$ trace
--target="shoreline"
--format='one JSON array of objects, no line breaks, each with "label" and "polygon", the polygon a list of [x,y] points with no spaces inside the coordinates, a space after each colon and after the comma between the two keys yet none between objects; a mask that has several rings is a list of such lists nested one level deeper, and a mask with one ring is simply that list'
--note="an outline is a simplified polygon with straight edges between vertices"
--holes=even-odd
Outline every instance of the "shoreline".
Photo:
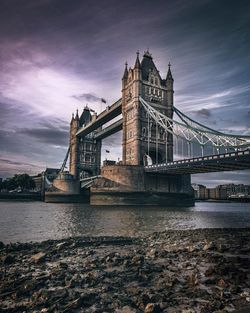
[{"label": "shoreline", "polygon": [[250,261],[250,228],[175,230],[153,233],[143,237],[78,237],[38,242],[4,244],[0,242],[1,275],[0,292],[0,300],[2,304],[2,312],[89,312],[146,313],[155,312],[178,313],[235,312],[239,309],[250,305]]},{"label": "shoreline", "polygon": [[[9,202],[14,201],[12,202],[23,201],[21,202],[28,201],[38,201],[50,203],[90,203],[88,197],[85,195],[69,195],[60,193],[52,192],[51,193],[47,192],[45,196],[45,200],[42,200],[43,195],[42,197],[41,193],[0,193],[0,202]],[[221,200],[217,199],[196,199],[194,203],[204,202],[207,203],[246,203],[250,202],[250,198],[237,199],[239,198],[235,199],[225,199]],[[128,205],[118,205],[126,207]]]}]

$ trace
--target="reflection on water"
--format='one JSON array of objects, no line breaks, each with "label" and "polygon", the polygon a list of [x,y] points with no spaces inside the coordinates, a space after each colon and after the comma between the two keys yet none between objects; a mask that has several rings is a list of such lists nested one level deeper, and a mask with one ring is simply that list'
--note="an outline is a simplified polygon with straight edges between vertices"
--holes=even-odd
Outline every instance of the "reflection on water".
[{"label": "reflection on water", "polygon": [[250,204],[246,203],[212,203],[198,202],[195,207],[183,208],[141,207],[110,207],[92,206],[85,204],[51,204],[40,202],[0,202],[0,240],[4,242],[29,241],[38,241],[50,239],[57,239],[72,236],[100,236],[104,235],[123,236],[134,236],[143,235],[151,232],[169,229],[208,228],[241,227],[250,227]]}]

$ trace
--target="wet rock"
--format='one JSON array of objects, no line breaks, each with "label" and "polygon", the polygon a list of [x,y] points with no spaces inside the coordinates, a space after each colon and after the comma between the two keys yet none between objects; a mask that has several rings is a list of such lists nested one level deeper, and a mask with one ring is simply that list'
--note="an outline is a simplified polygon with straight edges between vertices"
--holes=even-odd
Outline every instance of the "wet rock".
[{"label": "wet rock", "polygon": [[187,278],[187,282],[190,287],[193,287],[199,284],[199,282],[197,274],[193,273]]},{"label": "wet rock", "polygon": [[145,308],[144,313],[156,313],[161,312],[160,306],[157,304],[152,303],[148,303]]},{"label": "wet rock", "polygon": [[152,249],[150,250],[146,253],[146,255],[147,257],[152,258],[156,258],[159,254],[157,250],[156,249]]},{"label": "wet rock", "polygon": [[137,255],[133,257],[131,261],[131,264],[136,265],[141,265],[144,261],[144,256],[140,255]]},{"label": "wet rock", "polygon": [[125,306],[120,309],[116,309],[115,312],[118,313],[136,313],[136,310],[128,306]]},{"label": "wet rock", "polygon": [[222,288],[224,288],[228,285],[226,283],[223,279],[219,279],[219,281],[217,283],[218,286]]},{"label": "wet rock", "polygon": [[205,251],[211,250],[215,248],[215,244],[213,242],[209,242],[205,244],[203,248],[204,252]]},{"label": "wet rock", "polygon": [[30,262],[36,263],[36,264],[44,261],[46,256],[46,253],[42,252],[40,252],[36,254],[32,256],[31,256],[30,260],[32,261]]},{"label": "wet rock", "polygon": [[204,275],[207,277],[212,275],[215,271],[215,267],[214,266],[210,266],[205,272]]},{"label": "wet rock", "polygon": [[13,255],[9,254],[3,257],[2,258],[1,260],[4,265],[8,265],[14,263],[15,261],[15,257]]}]

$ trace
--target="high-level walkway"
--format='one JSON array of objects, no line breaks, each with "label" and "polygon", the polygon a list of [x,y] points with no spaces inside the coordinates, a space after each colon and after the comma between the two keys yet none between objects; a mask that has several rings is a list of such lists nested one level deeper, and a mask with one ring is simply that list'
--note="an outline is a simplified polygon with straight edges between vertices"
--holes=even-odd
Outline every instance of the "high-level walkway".
[{"label": "high-level walkway", "polygon": [[109,106],[102,112],[98,115],[96,119],[90,122],[89,124],[85,125],[81,128],[80,128],[76,134],[78,136],[85,136],[102,126],[121,114],[122,112],[121,99],[119,99],[119,100],[110,106]]}]

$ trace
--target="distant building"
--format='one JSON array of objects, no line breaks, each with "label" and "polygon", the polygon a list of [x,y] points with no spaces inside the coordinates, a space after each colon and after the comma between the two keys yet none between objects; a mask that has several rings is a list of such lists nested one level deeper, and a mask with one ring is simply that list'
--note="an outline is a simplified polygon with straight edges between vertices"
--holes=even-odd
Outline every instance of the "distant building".
[{"label": "distant building", "polygon": [[210,199],[217,200],[227,200],[233,197],[235,197],[240,196],[241,198],[250,196],[250,185],[238,184],[227,184],[219,185],[213,188],[208,188],[205,186],[197,184],[192,184],[192,186],[195,192],[195,199],[204,200]]},{"label": "distant building", "polygon": [[116,161],[112,160],[104,160],[103,162],[103,166],[111,165],[115,165],[116,163]]},{"label": "distant building", "polygon": [[206,186],[199,184],[192,184],[192,186],[194,190],[195,195],[195,199],[204,200],[206,199],[206,195],[205,190],[206,192]]}]

